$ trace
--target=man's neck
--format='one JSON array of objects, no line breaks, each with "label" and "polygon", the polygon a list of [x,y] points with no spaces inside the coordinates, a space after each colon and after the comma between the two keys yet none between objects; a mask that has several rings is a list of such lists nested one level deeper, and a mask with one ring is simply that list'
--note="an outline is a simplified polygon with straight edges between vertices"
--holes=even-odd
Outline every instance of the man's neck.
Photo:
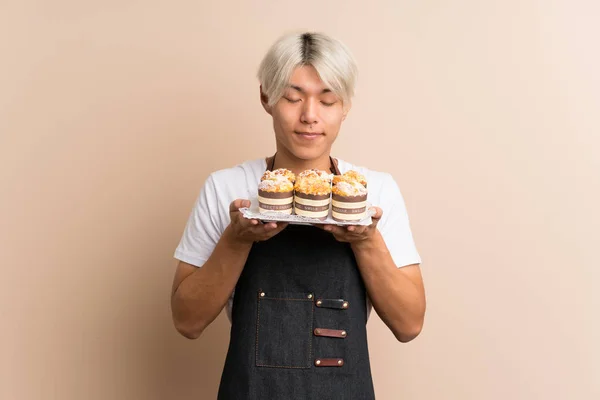
[{"label": "man's neck", "polygon": [[331,165],[330,156],[328,152],[317,159],[307,160],[300,159],[293,156],[284,151],[278,151],[276,154],[273,169],[286,168],[290,170],[295,174],[297,174],[308,169],[319,169],[325,171],[330,171]]}]

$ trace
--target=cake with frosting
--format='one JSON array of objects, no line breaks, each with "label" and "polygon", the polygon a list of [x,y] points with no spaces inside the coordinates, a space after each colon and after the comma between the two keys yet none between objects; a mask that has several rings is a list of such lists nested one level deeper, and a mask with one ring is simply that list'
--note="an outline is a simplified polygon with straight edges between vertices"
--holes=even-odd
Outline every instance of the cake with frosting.
[{"label": "cake with frosting", "polygon": [[326,219],[329,214],[329,210],[331,202],[331,184],[333,175],[321,170],[315,169],[311,169],[301,172],[296,178],[294,189],[294,208],[295,214],[316,219],[322,220]]},{"label": "cake with frosting", "polygon": [[337,221],[342,222],[359,221],[366,217],[367,196],[368,192],[366,186],[367,185],[366,178],[361,174],[355,171],[349,171],[341,175],[337,175],[333,178],[332,197],[332,218]]},{"label": "cake with frosting", "polygon": [[367,186],[367,182],[365,176],[358,172],[353,170],[349,170],[343,174],[334,176],[334,185],[338,180],[354,181],[358,182],[366,188]]},{"label": "cake with frosting", "polygon": [[271,171],[266,171],[261,178],[261,181],[258,186],[258,200],[260,213],[280,213],[289,215],[293,213],[294,191],[294,186],[295,176],[292,171],[282,168]]}]

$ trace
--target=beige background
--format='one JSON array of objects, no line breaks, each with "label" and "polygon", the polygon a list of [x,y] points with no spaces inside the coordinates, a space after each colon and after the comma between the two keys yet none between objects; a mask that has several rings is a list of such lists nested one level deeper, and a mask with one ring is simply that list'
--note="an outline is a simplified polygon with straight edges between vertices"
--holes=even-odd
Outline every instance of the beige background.
[{"label": "beige background", "polygon": [[255,71],[267,47],[282,33],[298,29],[322,30],[347,42],[359,62],[360,76],[355,104],[335,148],[335,156],[394,174],[405,197],[427,287],[428,307],[425,330],[416,341],[400,345],[375,315],[369,322],[370,347],[378,399],[412,399],[417,400],[600,399],[600,315],[598,238],[600,187],[600,59],[598,48],[600,7],[597,1],[518,0],[406,1],[255,1],[251,2],[7,0],[0,2],[0,317],[0,399],[54,399],[214,399],[227,345],[228,323],[222,314],[197,342],[178,337],[171,324],[168,297],[175,262],[172,255],[201,184],[210,171],[274,152],[269,116],[260,109]]}]

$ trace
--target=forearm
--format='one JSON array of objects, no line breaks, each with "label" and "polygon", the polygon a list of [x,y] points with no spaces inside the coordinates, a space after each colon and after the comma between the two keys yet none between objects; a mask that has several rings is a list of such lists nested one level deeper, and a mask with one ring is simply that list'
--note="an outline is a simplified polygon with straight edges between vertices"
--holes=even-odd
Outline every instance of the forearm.
[{"label": "forearm", "polygon": [[423,290],[417,286],[414,282],[395,265],[381,234],[377,230],[371,239],[353,244],[352,247],[364,282],[371,301],[377,313],[394,334],[399,341],[404,342],[410,341],[419,334],[423,324],[425,309],[425,300]]},{"label": "forearm", "polygon": [[252,245],[248,243],[240,243],[234,240],[231,230],[227,228],[224,232],[210,257],[204,265],[185,278],[175,290],[173,294],[171,303],[174,322],[177,329],[188,338],[197,338],[202,332],[219,314],[228,301],[242,271]]}]

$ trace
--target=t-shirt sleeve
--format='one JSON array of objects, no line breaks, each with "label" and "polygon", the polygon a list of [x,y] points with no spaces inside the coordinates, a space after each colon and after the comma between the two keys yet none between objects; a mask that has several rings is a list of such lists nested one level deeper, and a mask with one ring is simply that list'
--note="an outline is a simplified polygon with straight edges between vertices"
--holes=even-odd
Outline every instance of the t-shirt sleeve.
[{"label": "t-shirt sleeve", "polygon": [[386,174],[380,199],[383,216],[378,226],[394,262],[398,268],[413,264],[421,264],[421,259],[414,242],[410,226],[409,219],[404,200],[397,183],[391,175]]},{"label": "t-shirt sleeve", "polygon": [[218,207],[217,194],[213,177],[211,174],[207,179],[202,188],[189,217],[182,237],[174,255],[175,258],[195,266],[200,267],[206,262],[212,253],[218,242],[222,233],[217,220],[218,212]]}]

